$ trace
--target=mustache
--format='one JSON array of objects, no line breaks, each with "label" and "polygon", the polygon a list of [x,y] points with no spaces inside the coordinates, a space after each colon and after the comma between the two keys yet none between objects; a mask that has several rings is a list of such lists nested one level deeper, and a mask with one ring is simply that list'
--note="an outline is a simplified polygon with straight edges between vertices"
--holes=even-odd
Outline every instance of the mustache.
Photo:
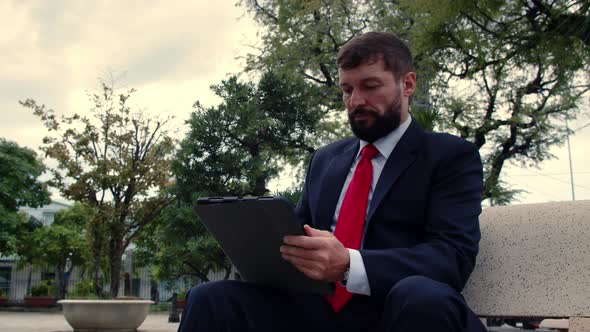
[{"label": "mustache", "polygon": [[361,107],[357,107],[351,112],[349,114],[350,117],[354,117],[358,115],[365,114],[377,115],[376,114],[377,112],[373,110],[367,108]]}]

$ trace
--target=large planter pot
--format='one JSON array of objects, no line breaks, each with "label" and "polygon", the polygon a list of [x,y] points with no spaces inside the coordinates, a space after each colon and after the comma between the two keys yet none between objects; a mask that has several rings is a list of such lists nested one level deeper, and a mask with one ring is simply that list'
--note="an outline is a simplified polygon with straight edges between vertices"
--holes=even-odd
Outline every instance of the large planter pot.
[{"label": "large planter pot", "polygon": [[57,303],[62,305],[65,318],[75,331],[115,331],[119,332],[128,331],[135,331],[144,321],[149,311],[149,305],[154,303],[153,301],[143,300],[62,300]]},{"label": "large planter pot", "polygon": [[177,300],[177,309],[184,309],[185,305],[185,301],[184,299],[182,300]]},{"label": "large planter pot", "polygon": [[49,307],[56,304],[56,299],[53,297],[24,297],[24,302],[25,306],[29,307],[33,307],[37,308],[42,307]]}]

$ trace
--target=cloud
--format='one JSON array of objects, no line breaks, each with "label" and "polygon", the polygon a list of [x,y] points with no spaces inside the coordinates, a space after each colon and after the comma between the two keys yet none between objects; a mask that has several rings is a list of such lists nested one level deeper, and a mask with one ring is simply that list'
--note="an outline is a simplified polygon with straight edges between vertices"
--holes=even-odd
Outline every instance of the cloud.
[{"label": "cloud", "polygon": [[242,65],[235,57],[244,55],[244,45],[253,43],[256,37],[253,21],[244,16],[244,10],[236,7],[231,1],[212,2],[206,1],[88,1],[30,1],[15,0],[0,2],[0,49],[3,55],[0,64],[0,110],[4,120],[0,124],[1,136],[34,148],[39,145],[44,134],[40,128],[40,121],[18,105],[18,101],[29,97],[56,110],[59,115],[87,111],[86,92],[99,89],[99,78],[107,79],[111,73],[121,77],[116,84],[121,88],[136,88],[138,91],[132,100],[137,106],[151,111],[175,114],[181,124],[191,111],[193,101],[199,100],[206,104],[216,103],[216,99],[209,90],[209,86],[218,82],[229,74],[241,71]]}]

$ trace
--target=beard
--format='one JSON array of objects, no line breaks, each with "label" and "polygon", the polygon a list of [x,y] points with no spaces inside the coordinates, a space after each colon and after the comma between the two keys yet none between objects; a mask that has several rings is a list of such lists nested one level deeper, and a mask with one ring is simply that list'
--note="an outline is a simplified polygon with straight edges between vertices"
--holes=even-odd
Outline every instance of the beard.
[{"label": "beard", "polygon": [[[401,102],[400,98],[396,98],[385,111],[383,115],[380,114],[376,111],[362,107],[358,107],[348,114],[349,121],[352,131],[357,138],[372,143],[378,139],[383,137],[399,127],[401,120]],[[372,123],[365,119],[357,120],[355,117],[361,114],[373,118]]]}]

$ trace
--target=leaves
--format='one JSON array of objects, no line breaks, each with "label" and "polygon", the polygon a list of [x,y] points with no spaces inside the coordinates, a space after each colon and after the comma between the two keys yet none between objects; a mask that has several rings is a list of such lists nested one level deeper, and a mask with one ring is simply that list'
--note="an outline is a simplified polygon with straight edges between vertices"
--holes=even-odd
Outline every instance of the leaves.
[{"label": "leaves", "polygon": [[428,129],[449,131],[473,141],[479,148],[486,166],[484,198],[492,198],[498,202],[510,202],[515,193],[499,180],[504,163],[512,161],[534,166],[552,155],[548,153],[549,146],[562,143],[566,131],[563,118],[574,118],[590,86],[588,78],[590,55],[590,6],[586,2],[562,0],[558,1],[535,0],[529,1],[406,0],[398,1],[369,0],[363,1],[304,1],[246,0],[242,2],[263,28],[260,52],[247,58],[250,70],[276,69],[304,79],[308,84],[321,89],[315,104],[325,107],[325,114],[329,116],[342,107],[336,85],[336,55],[340,47],[353,37],[367,31],[391,31],[408,40],[413,52],[419,87],[414,96],[411,110],[414,118]]},{"label": "leaves", "polygon": [[[92,208],[94,217],[88,224],[87,234],[94,258],[95,271],[99,269],[101,258],[107,249],[111,276],[111,296],[117,296],[121,255],[138,233],[157,216],[160,211],[172,201],[166,189],[171,178],[170,166],[175,143],[165,130],[168,119],[153,118],[131,110],[128,103],[134,89],[119,94],[110,86],[103,83],[100,92],[88,95],[93,105],[88,117],[76,114],[58,119],[52,111],[30,99],[20,103],[42,119],[50,134],[44,141],[43,151],[58,164],[51,170],[53,178],[52,184],[58,188],[64,197],[83,203]],[[99,282],[95,273],[95,283]]]},{"label": "leaves", "polygon": [[0,138],[0,205],[9,211],[15,212],[19,206],[26,206],[35,207],[49,203],[49,194],[44,183],[36,179],[44,172],[45,167],[41,161],[37,159],[37,154],[33,151],[27,148],[19,147],[16,143]]}]

